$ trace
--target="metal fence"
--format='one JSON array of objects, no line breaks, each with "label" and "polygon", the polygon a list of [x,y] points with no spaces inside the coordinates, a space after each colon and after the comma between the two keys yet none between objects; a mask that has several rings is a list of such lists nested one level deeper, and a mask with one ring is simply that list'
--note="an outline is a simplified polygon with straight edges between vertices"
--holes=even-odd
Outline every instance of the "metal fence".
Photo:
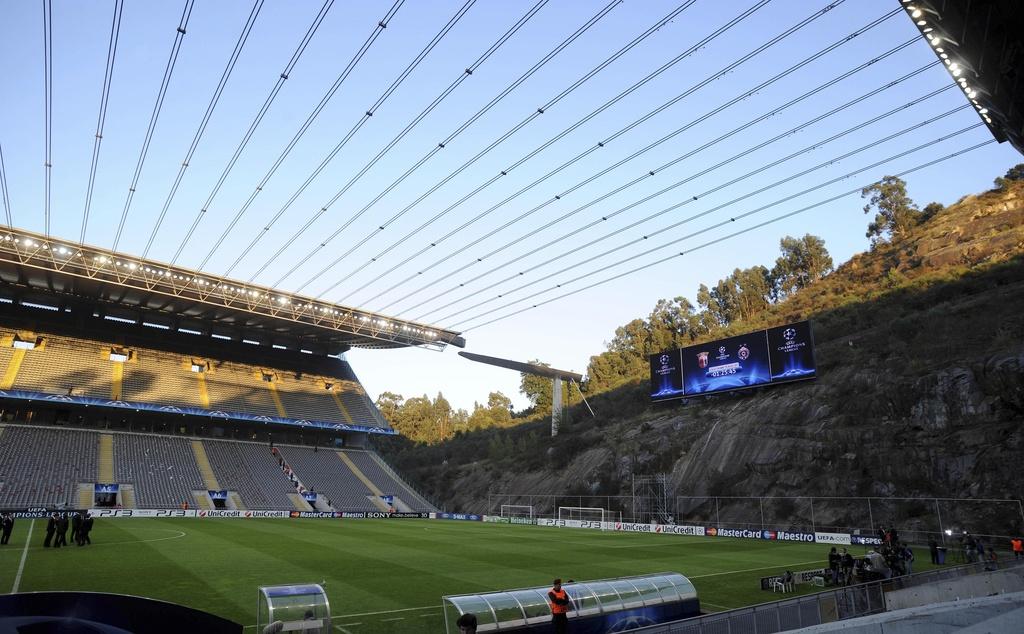
[{"label": "metal fence", "polygon": [[[829,590],[809,595],[711,614],[675,622],[641,628],[634,631],[654,634],[768,634],[886,612],[884,596],[886,592],[995,570],[995,564],[977,563],[934,570],[882,581],[877,581]],[[1024,561],[1011,561],[998,564],[1001,569],[1024,566]]]}]

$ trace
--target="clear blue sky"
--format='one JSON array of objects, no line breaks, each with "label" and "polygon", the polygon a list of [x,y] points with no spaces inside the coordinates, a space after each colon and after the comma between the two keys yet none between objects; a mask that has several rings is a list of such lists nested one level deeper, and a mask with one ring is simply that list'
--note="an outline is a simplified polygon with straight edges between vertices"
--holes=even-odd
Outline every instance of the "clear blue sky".
[{"label": "clear blue sky", "polygon": [[[806,66],[488,238],[496,228],[900,6],[895,0],[848,0],[799,31],[431,248],[452,230],[828,4],[793,0],[775,0],[381,257],[370,261],[418,226],[755,3],[699,1],[380,232],[377,227],[674,8],[679,2],[625,0],[326,245],[318,246],[447,135],[606,5],[602,2],[551,0],[305,231],[298,232],[363,166],[534,4],[478,0],[232,271],[234,277],[272,285],[312,253],[279,287],[388,313],[467,330],[468,350],[582,371],[620,324],[647,314],[659,297],[694,296],[699,283],[713,283],[735,268],[773,262],[782,235],[822,235],[837,264],[867,246],[862,202],[857,194],[621,279],[483,327],[482,312],[525,297],[531,301],[491,313],[493,318],[673,252],[670,248],[573,283],[578,276],[980,122],[969,109],[917,126],[967,102],[954,88],[704,197],[702,193],[952,83],[944,68],[934,67],[756,152],[747,149],[936,60],[923,40],[788,108],[492,256],[476,259],[917,36],[908,17],[898,14]],[[204,267],[221,275],[463,3],[437,0],[407,0]],[[182,265],[201,264],[274,161],[389,8],[390,3],[335,3],[181,254]],[[148,256],[171,261],[242,137],[322,4],[269,0],[263,7]],[[185,2],[129,1],[125,3],[86,242],[111,247]],[[79,238],[114,2],[53,0],[53,110],[51,234],[69,239]],[[118,248],[141,255],[253,3],[198,1],[193,11]],[[41,2],[7,2],[0,10],[0,135],[15,226],[41,231],[44,224],[44,46]],[[350,352],[348,356],[372,395],[387,389],[408,396],[442,391],[455,406],[468,408],[499,388],[522,407],[517,375],[464,361],[454,351],[411,350]],[[951,203],[964,194],[980,191],[1021,158],[1010,146],[994,144],[906,177],[915,201]],[[989,134],[981,127],[675,245],[677,252],[988,139]],[[737,160],[470,284],[470,278],[735,155]],[[912,131],[655,236],[641,237],[911,127]],[[620,234],[537,269],[530,268],[619,228]],[[687,204],[641,226],[622,229],[638,219],[687,199]],[[565,272],[556,272],[636,238],[639,243]],[[334,267],[327,266],[365,237],[373,236]],[[465,287],[418,307],[413,306],[460,283]],[[391,267],[424,248],[427,252],[379,279]],[[513,275],[518,278],[481,292],[480,288]],[[411,275],[418,278],[380,294]]]}]

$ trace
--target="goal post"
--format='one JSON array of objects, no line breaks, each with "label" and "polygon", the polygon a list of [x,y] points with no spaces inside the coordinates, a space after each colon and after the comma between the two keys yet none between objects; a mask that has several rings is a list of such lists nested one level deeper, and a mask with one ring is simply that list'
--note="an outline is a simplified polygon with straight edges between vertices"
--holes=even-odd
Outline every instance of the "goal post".
[{"label": "goal post", "polygon": [[609,530],[613,528],[612,524],[617,521],[621,521],[621,513],[617,513],[604,508],[594,507],[558,507],[558,519],[563,520],[586,521],[600,521],[602,530]]},{"label": "goal post", "polygon": [[503,504],[500,508],[500,517],[514,518],[512,517],[534,519],[534,509],[532,505],[507,505]]}]

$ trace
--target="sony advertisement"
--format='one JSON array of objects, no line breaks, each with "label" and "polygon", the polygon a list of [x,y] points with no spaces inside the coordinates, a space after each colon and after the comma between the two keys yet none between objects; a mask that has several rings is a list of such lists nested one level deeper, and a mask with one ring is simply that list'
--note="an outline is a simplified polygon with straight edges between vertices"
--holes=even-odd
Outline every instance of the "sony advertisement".
[{"label": "sony advertisement", "polygon": [[810,322],[804,321],[651,355],[651,400],[658,401],[710,394],[772,384],[816,378],[816,367]]}]

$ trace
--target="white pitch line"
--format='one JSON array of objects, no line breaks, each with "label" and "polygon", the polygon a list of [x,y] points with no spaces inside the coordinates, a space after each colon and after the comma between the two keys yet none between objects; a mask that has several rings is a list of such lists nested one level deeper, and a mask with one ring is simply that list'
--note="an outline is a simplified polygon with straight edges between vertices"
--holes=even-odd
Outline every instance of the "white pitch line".
[{"label": "white pitch line", "polygon": [[724,610],[731,610],[734,608],[730,608],[726,606],[714,603],[709,602],[704,600],[701,600],[701,605],[707,605],[719,608],[721,608]]},{"label": "white pitch line", "polygon": [[[139,540],[134,540],[111,542],[102,542],[95,544],[90,544],[91,547],[102,546],[109,546],[139,543],[150,543],[169,540],[179,539],[187,536],[187,532],[170,529],[157,529],[153,528],[148,530],[161,530],[174,532],[178,534],[168,537]],[[50,550],[40,546],[30,547],[29,550]]]},{"label": "white pitch line", "polygon": [[811,561],[799,562],[754,568],[740,570],[728,571],[691,576],[687,575],[687,579],[695,579],[742,573],[776,569],[815,563],[821,563],[822,559],[819,558]]},{"label": "white pitch line", "polygon": [[26,539],[17,573],[13,585],[11,592],[13,594],[18,592],[19,587],[22,577],[31,539],[31,536],[34,525],[34,520],[32,518]]}]

